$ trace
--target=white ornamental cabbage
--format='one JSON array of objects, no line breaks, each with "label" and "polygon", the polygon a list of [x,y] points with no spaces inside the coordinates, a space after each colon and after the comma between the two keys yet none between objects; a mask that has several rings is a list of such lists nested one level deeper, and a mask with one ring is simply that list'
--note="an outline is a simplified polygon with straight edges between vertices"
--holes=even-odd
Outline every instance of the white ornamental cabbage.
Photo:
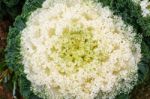
[{"label": "white ornamental cabbage", "polygon": [[136,34],[131,26],[125,25],[121,18],[114,15],[108,7],[104,7],[99,3],[92,2],[91,0],[46,0],[43,4],[42,8],[39,8],[31,14],[26,24],[27,24],[26,28],[22,31],[21,38],[21,53],[23,57],[24,72],[27,76],[27,78],[31,83],[33,92],[38,95],[42,98],[47,99],[93,99],[97,97],[101,97],[103,99],[107,98],[112,99],[119,93],[129,93],[133,88],[137,81],[138,76],[137,72],[138,68],[137,65],[141,58],[141,54],[140,43],[137,43],[135,38]]},{"label": "white ornamental cabbage", "polygon": [[150,16],[150,1],[148,0],[131,0],[134,2],[139,5],[140,5],[142,14],[143,18],[144,17]]},{"label": "white ornamental cabbage", "polygon": [[142,15],[145,17],[150,15],[150,4],[149,0],[143,0],[142,2],[141,0],[140,7],[141,5]]}]

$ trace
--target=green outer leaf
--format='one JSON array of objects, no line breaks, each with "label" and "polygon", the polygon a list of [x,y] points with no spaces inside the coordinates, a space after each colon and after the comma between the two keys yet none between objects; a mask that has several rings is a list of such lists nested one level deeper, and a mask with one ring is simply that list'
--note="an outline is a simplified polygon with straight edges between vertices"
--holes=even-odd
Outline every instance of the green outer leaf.
[{"label": "green outer leaf", "polygon": [[19,14],[20,14],[20,13],[22,10],[22,5],[24,4],[25,0],[0,0],[0,20],[7,19],[8,20],[9,18],[10,21],[14,21],[15,17]]},{"label": "green outer leaf", "polygon": [[12,7],[18,4],[19,0],[2,0],[4,4],[6,4],[7,7]]},{"label": "green outer leaf", "polygon": [[7,13],[4,9],[5,9],[5,4],[4,6],[1,0],[0,3],[0,22]]},{"label": "green outer leaf", "polygon": [[[23,72],[22,57],[20,53],[20,41],[21,31],[25,28],[26,24],[25,24],[27,20],[29,15],[35,10],[38,8],[40,8],[44,0],[27,0],[24,5],[22,14],[16,18],[16,20],[13,27],[10,28],[7,41],[8,44],[6,50],[7,54],[6,55],[6,61],[10,69],[12,69],[15,73],[16,77],[17,75],[18,80],[16,79],[18,82],[20,89],[21,93],[24,97],[26,99],[38,99],[38,97],[33,94],[30,89],[31,83],[26,79],[26,75]],[[143,33],[143,40],[142,44],[144,43],[144,45],[142,45],[142,51],[143,56],[142,60],[139,64],[139,81],[142,82],[144,81],[148,74],[149,70],[148,64],[150,52],[149,53],[150,45],[148,42],[150,42],[149,37],[145,37],[147,38],[144,37],[149,35],[150,28],[149,25],[149,22],[145,21],[149,19],[150,18],[143,18],[141,14],[140,6],[135,4],[130,0],[125,0],[127,1],[121,0],[96,0],[104,5],[102,6],[109,6],[109,8],[113,11],[115,15],[121,16],[125,23],[132,25],[138,33]],[[127,99],[128,95],[126,94],[121,94],[116,97],[118,99]]]},{"label": "green outer leaf", "polygon": [[150,16],[146,17],[140,18],[139,17],[138,22],[142,28],[144,30],[142,31],[144,34],[144,36],[149,37],[150,37]]},{"label": "green outer leaf", "polygon": [[129,95],[127,94],[120,94],[116,96],[116,99],[129,99]]},{"label": "green outer leaf", "polygon": [[19,80],[18,78],[19,82],[18,80],[19,83],[20,91],[25,98],[26,99],[40,99],[40,98],[33,94],[34,93],[30,91],[30,86],[28,86],[32,84],[27,80],[25,76],[20,76]]},{"label": "green outer leaf", "polygon": [[26,19],[26,21],[28,17],[33,11],[42,6],[42,3],[46,0],[27,0],[25,3],[24,7],[23,8],[22,17]]},{"label": "green outer leaf", "polygon": [[40,98],[33,94],[33,93],[30,89],[31,84],[26,78],[26,76],[23,71],[24,71],[23,68],[22,61],[22,57],[20,53],[20,47],[21,49],[20,43],[21,31],[25,28],[27,19],[28,19],[28,17],[31,13],[33,11],[42,6],[42,2],[44,2],[44,0],[27,0],[23,8],[23,13],[15,19],[15,21],[13,25],[13,27],[10,27],[8,35],[7,41],[6,56],[5,56],[8,67],[15,72],[16,80],[17,81],[19,85],[20,91],[22,95],[25,99],[40,99]]},{"label": "green outer leaf", "polygon": [[5,61],[3,55],[4,57],[4,49],[2,48],[0,48],[0,57],[1,55],[0,60],[0,74],[6,67]]}]

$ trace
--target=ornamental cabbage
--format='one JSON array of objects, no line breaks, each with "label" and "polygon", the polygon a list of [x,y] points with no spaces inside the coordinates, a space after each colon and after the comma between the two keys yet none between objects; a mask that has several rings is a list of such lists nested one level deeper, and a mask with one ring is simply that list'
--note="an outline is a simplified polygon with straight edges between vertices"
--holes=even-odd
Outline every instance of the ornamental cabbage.
[{"label": "ornamental cabbage", "polygon": [[[39,98],[46,99],[114,99],[118,95],[122,93],[129,94],[134,87],[138,83],[139,77],[139,70],[138,65],[142,58],[141,47],[142,39],[142,35],[138,33],[139,31],[135,29],[135,25],[130,24],[129,21],[124,22],[126,19],[114,13],[116,10],[112,11],[112,8],[107,6],[104,1],[100,0],[99,1],[89,0],[46,0],[45,2],[42,0],[36,1],[31,3],[36,4],[37,7],[29,8],[32,6],[27,6],[29,1],[26,2],[22,15],[16,19],[15,28],[10,28],[9,38],[8,42],[13,41],[13,43],[8,43],[7,51],[13,52],[14,56],[12,56],[18,59],[13,62],[11,55],[9,58],[9,52],[7,55],[9,66],[15,70],[16,74],[19,78],[20,89],[25,97],[28,99],[33,99],[29,96],[35,96]],[[25,90],[29,90],[34,93],[24,92]],[[16,32],[15,39],[12,38]],[[28,83],[24,84],[23,85],[23,81]],[[28,89],[27,85],[31,86]],[[17,56],[14,55],[19,55],[19,59]]]},{"label": "ornamental cabbage", "polygon": [[[99,94],[104,99],[109,98],[113,98],[120,92],[124,92],[128,93],[133,87],[137,81],[137,63],[140,61],[141,55],[140,43],[135,42],[135,38],[136,34],[131,26],[125,25],[121,18],[116,16],[110,11],[108,7],[102,7],[100,3],[96,3],[91,1],[86,1],[81,0],[75,1],[76,0],[61,1],[56,0],[52,1],[48,0],[43,3],[42,7],[33,12],[29,18],[26,24],[27,26],[23,30],[21,34],[21,54],[23,57],[24,72],[27,74],[27,79],[31,82],[32,90],[42,98],[63,99],[61,98],[74,99],[72,98],[81,99],[93,99]],[[44,93],[40,93],[40,92],[44,90]]]}]

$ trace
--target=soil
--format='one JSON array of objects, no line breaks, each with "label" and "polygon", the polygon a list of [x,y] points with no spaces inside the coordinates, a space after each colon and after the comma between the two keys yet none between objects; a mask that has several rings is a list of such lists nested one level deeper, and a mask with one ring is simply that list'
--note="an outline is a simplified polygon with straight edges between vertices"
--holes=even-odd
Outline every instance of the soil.
[{"label": "soil", "polygon": [[150,99],[150,83],[149,85],[147,84],[140,86],[136,88],[133,90],[131,99]]},{"label": "soil", "polygon": [[9,25],[9,21],[7,20],[5,21],[0,22],[0,49],[1,49],[5,48],[6,44],[6,39]]},{"label": "soil", "polygon": [[4,88],[1,84],[0,87],[0,99],[13,99],[13,97],[10,91],[9,91],[5,89]]},{"label": "soil", "polygon": [[[4,58],[4,51],[3,53],[5,46],[6,48],[6,42],[7,34],[9,26],[9,21],[7,20],[5,21],[1,21],[0,24],[0,60],[1,62]],[[13,99],[13,97],[10,91],[6,90],[2,85],[1,83],[0,85],[0,99]]]}]

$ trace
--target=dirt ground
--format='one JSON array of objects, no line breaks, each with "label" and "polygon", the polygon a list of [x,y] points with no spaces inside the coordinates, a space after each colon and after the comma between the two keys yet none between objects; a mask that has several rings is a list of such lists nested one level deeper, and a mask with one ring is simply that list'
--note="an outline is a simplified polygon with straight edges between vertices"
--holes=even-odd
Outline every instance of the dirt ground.
[{"label": "dirt ground", "polygon": [[7,91],[9,90],[4,89],[2,85],[0,85],[0,99],[13,99],[13,97],[11,93],[12,92]]},{"label": "dirt ground", "polygon": [[9,24],[9,21],[5,20],[7,21],[1,21],[0,24],[0,49],[1,49],[5,48],[6,42],[7,33]]},{"label": "dirt ground", "polygon": [[[7,33],[9,25],[9,21],[5,20],[7,21],[1,21],[0,24],[0,60],[1,62],[3,58],[4,60],[4,56],[3,51],[6,45],[6,41]],[[11,92],[10,92],[3,87],[1,83],[0,86],[0,99],[13,99]],[[0,78],[1,76],[2,72],[1,74],[0,72]]]},{"label": "dirt ground", "polygon": [[150,99],[150,85],[143,85],[139,87],[134,90],[133,90],[131,99]]}]

